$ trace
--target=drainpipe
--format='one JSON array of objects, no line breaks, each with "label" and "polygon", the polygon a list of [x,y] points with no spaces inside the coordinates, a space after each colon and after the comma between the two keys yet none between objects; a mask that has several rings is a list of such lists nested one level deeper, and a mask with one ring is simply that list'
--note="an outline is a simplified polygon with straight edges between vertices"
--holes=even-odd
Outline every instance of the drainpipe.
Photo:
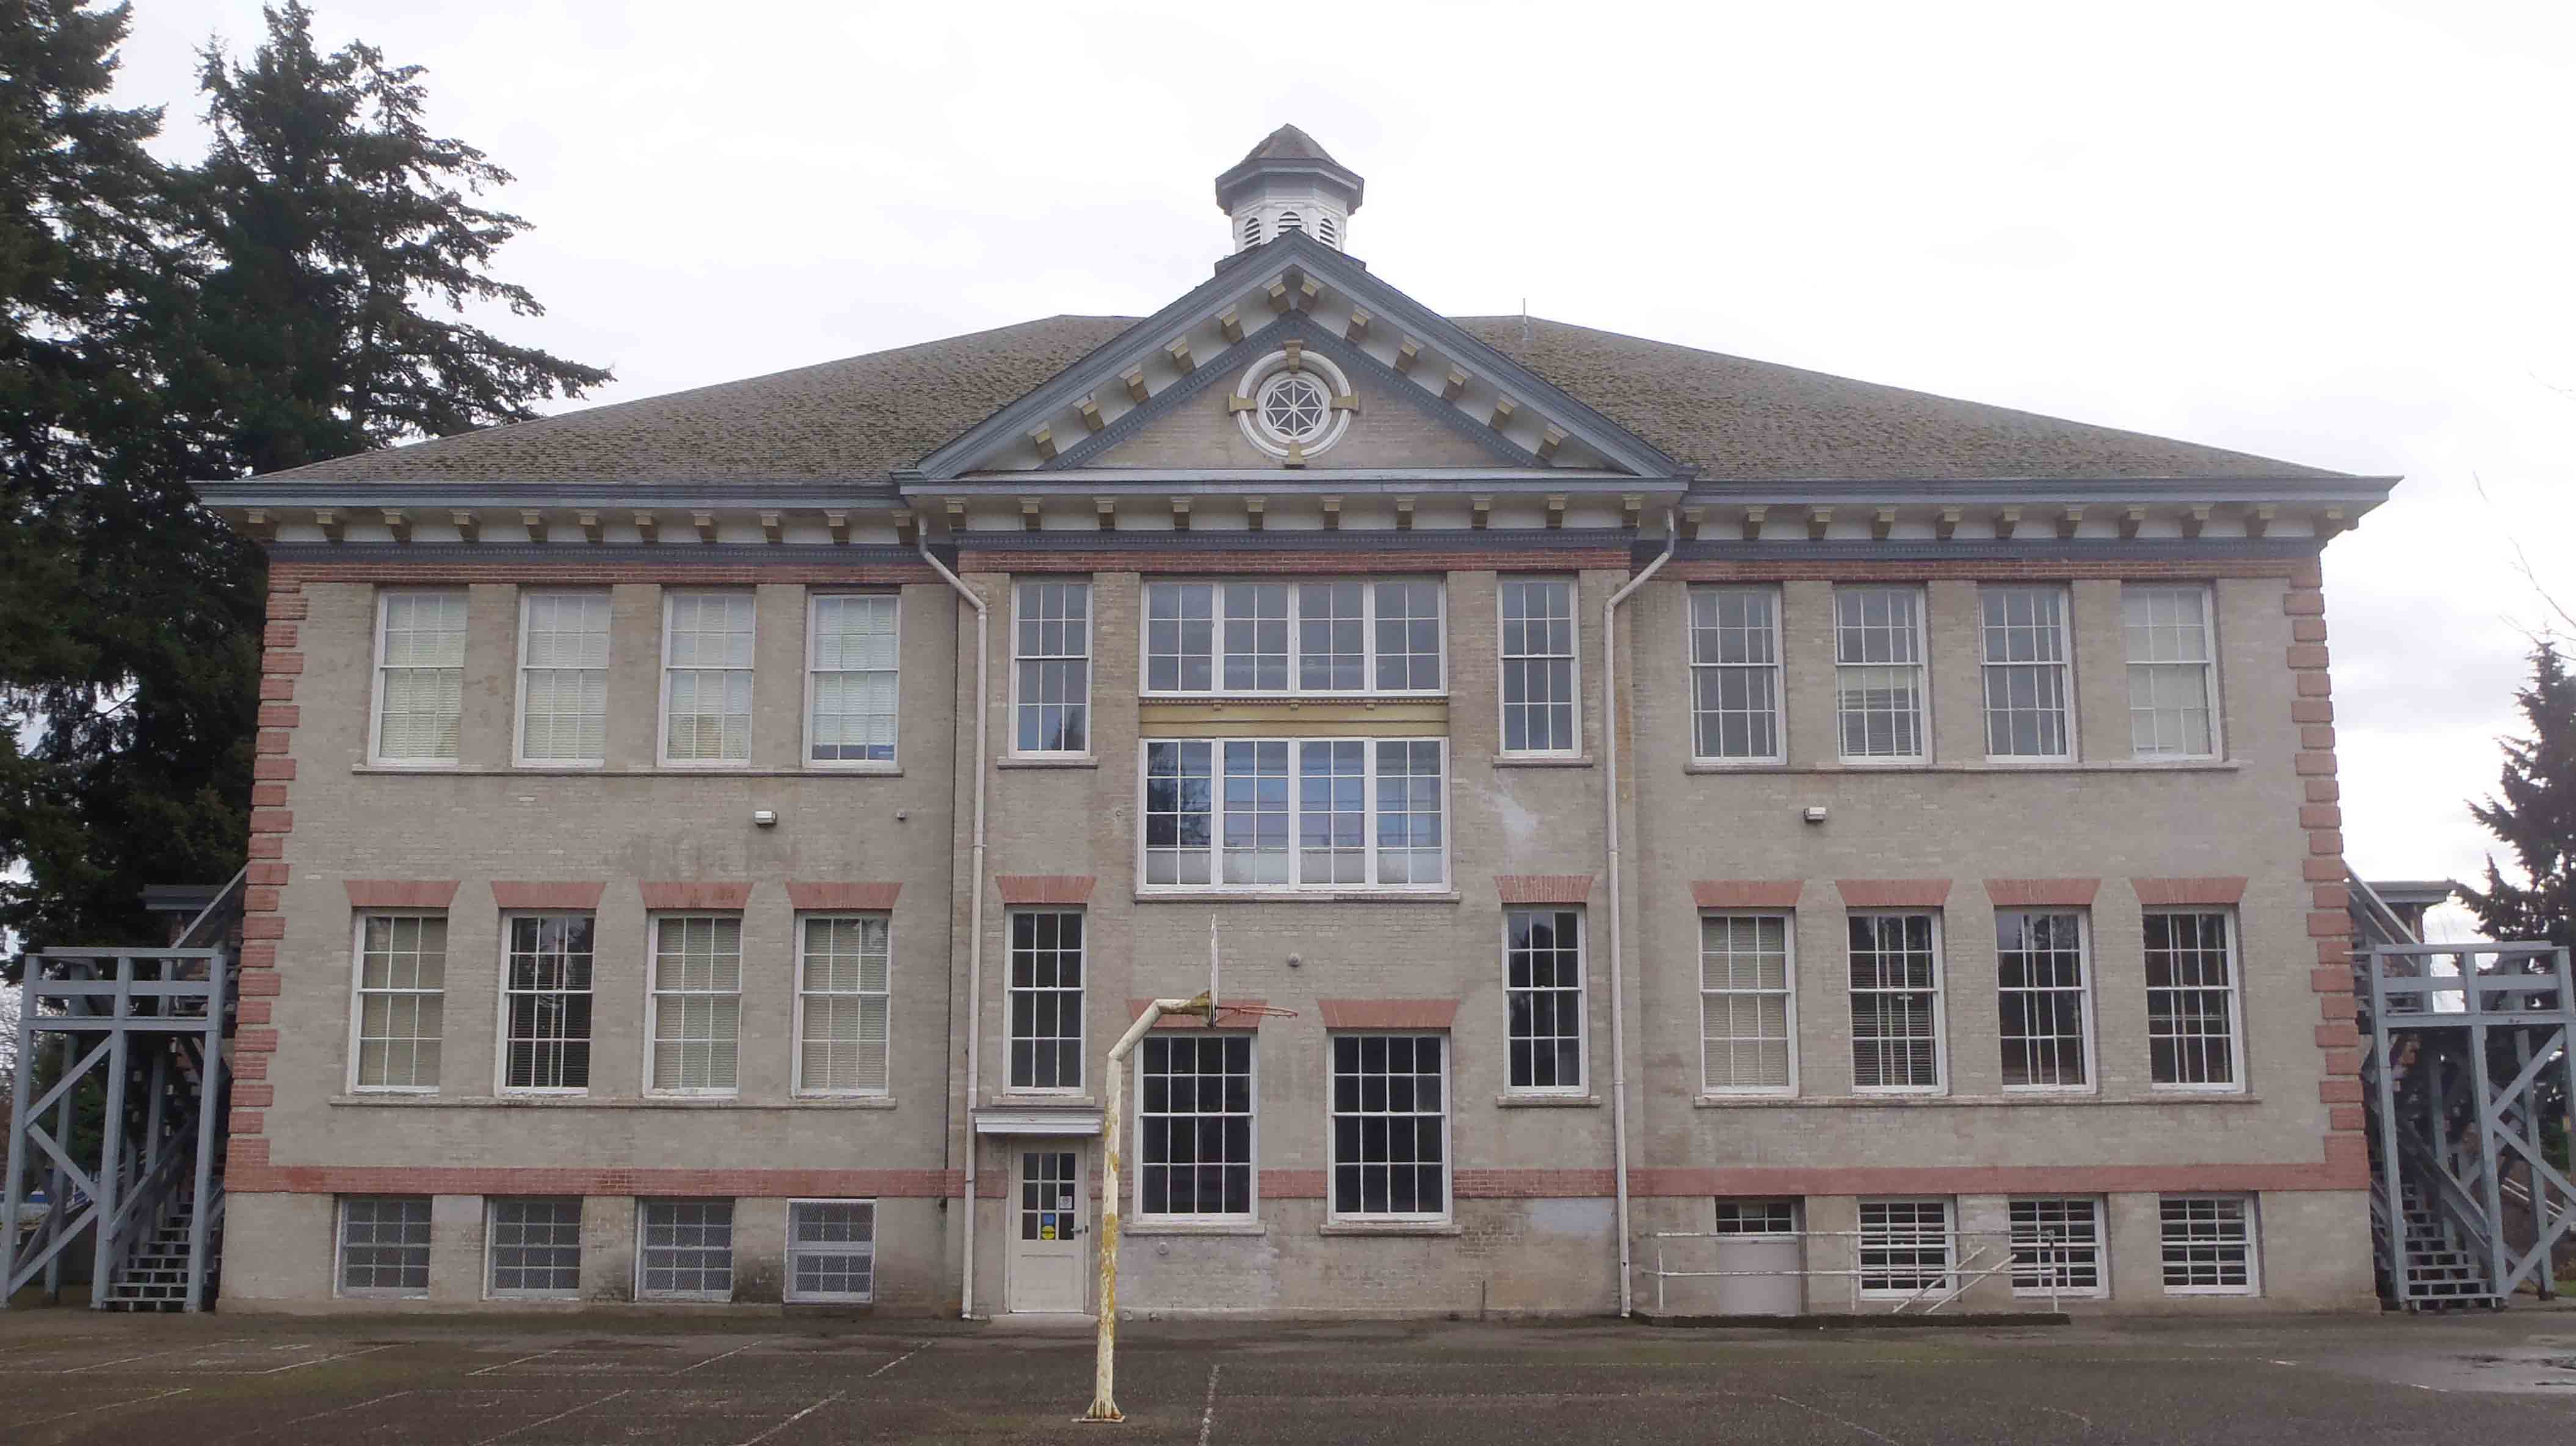
[{"label": "drainpipe", "polygon": [[976,610],[974,764],[969,961],[969,999],[965,1093],[968,1117],[968,1137],[965,1148],[961,1297],[961,1319],[977,1319],[973,1307],[977,1226],[977,1187],[980,1150],[973,1124],[973,1112],[980,1090],[981,970],[984,939],[984,891],[987,838],[987,744],[989,720],[989,610],[987,602],[930,552],[926,530],[918,540],[921,556],[959,596]]},{"label": "drainpipe", "polygon": [[1604,803],[1609,934],[1609,979],[1611,999],[1614,1143],[1619,1314],[1623,1319],[1632,1313],[1633,1293],[1631,1256],[1629,1166],[1624,1028],[1624,967],[1622,919],[1618,700],[1615,630],[1617,609],[1673,556],[1677,538],[1672,510],[1667,509],[1665,545],[1649,565],[1603,603],[1602,685],[1605,764]]}]

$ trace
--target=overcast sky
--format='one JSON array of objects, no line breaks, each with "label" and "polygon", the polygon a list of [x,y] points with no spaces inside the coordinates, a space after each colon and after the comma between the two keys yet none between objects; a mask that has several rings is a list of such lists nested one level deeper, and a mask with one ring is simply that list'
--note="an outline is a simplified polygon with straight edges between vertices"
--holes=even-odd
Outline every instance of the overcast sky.
[{"label": "overcast sky", "polygon": [[[500,258],[551,310],[510,334],[618,373],[600,400],[628,399],[1061,312],[1144,314],[1198,282],[1228,243],[1210,180],[1282,120],[1300,124],[1369,182],[1349,249],[1414,297],[1454,315],[1518,310],[1619,331],[2406,481],[2327,561],[2349,858],[2369,877],[2475,876],[2488,841],[2461,801],[2490,789],[2540,597],[2516,569],[2515,538],[2556,596],[2576,608],[2576,567],[2562,541],[2576,517],[2576,273],[2566,100],[2576,93],[2576,5],[2485,0],[2170,0],[2154,6],[1983,3],[1591,5],[1382,1],[1364,6],[635,3],[605,0],[316,0],[326,43],[359,37],[429,71],[433,127],[481,146],[519,178],[498,200],[537,225]],[[193,52],[215,34],[245,52],[261,32],[257,0],[158,0],[138,6],[119,98],[170,104],[167,154],[198,153]]]}]

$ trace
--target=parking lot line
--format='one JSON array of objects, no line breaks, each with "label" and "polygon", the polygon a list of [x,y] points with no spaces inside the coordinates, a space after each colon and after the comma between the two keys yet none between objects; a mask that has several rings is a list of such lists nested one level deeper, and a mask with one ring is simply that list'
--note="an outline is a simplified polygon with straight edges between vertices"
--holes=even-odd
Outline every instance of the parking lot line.
[{"label": "parking lot line", "polygon": [[1784,1403],[1844,1426],[1858,1433],[1891,1446],[1901,1446],[1894,1439],[1860,1424],[1795,1399],[1773,1393],[1773,1398]]},{"label": "parking lot line", "polygon": [[1209,1373],[1205,1403],[1198,1440],[1199,1446],[1209,1446],[1212,1430],[1214,1407],[1221,1364],[1212,1364]]},{"label": "parking lot line", "polygon": [[558,1421],[596,1406],[602,1405],[630,1394],[630,1390],[620,1390],[547,1417],[528,1422],[492,1437],[476,1442],[473,1446],[489,1446],[531,1429]]},{"label": "parking lot line", "polygon": [[289,1426],[351,1411],[359,1410],[415,1393],[407,1390],[392,1393],[349,1405],[329,1409],[294,1418],[279,1424],[283,1426]]},{"label": "parking lot line", "polygon": [[269,1375],[320,1364],[362,1356],[393,1348],[387,1344],[295,1362],[282,1366],[261,1371],[229,1374]]},{"label": "parking lot line", "polygon": [[567,1347],[558,1347],[535,1353],[512,1360],[483,1367],[467,1373],[470,1376],[481,1376],[544,1358],[561,1352]]},{"label": "parking lot line", "polygon": [[18,1423],[14,1429],[22,1430],[49,1423],[137,1404],[143,1404],[186,1393],[194,1388],[178,1387],[157,1392],[152,1395],[98,1405]]},{"label": "parking lot line", "polygon": [[844,1391],[834,1393],[796,1412],[774,1426],[742,1442],[738,1446],[757,1446],[828,1405],[843,1399],[848,1394]]},{"label": "parking lot line", "polygon": [[900,1365],[930,1346],[933,1342],[925,1340],[915,1346],[912,1350],[869,1373],[869,1380],[882,1375]]},{"label": "parking lot line", "polygon": [[684,1367],[673,1374],[684,1374],[752,1349],[753,1346],[763,1343],[759,1338],[732,1349]]}]

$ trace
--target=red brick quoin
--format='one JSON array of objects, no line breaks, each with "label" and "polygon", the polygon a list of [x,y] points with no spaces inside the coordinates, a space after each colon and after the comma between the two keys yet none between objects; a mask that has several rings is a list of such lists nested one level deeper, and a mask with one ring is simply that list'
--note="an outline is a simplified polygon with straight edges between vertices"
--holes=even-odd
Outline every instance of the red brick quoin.
[{"label": "red brick quoin", "polygon": [[2325,1150],[2327,1162],[2350,1189],[2367,1184],[2358,1066],[2349,893],[2343,848],[2321,563],[2312,559],[2293,574],[2282,606],[2293,627],[2283,661],[2295,679],[2290,721],[2298,730],[2300,751],[2293,762],[2303,790],[2298,822],[2309,840],[2302,878],[2311,891],[2306,933],[2317,951],[2310,984],[2319,1001],[2318,1042],[2322,1058],[2321,1101],[2329,1105]]},{"label": "red brick quoin", "polygon": [[286,850],[293,823],[290,794],[297,772],[291,753],[291,733],[301,720],[296,698],[305,660],[300,648],[300,629],[309,609],[299,579],[273,575],[270,582],[258,694],[260,701],[245,883],[234,1074],[244,1083],[235,1088],[228,1124],[227,1174],[266,1164],[265,1110],[274,1103],[266,1066],[279,1038],[269,1024],[283,981],[276,968],[285,932],[281,895],[291,876]]}]

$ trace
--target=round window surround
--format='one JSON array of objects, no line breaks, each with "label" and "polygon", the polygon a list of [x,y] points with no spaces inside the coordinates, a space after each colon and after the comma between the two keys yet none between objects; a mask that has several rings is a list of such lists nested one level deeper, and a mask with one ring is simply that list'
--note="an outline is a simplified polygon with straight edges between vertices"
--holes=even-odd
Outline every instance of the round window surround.
[{"label": "round window surround", "polygon": [[1303,350],[1294,368],[1284,350],[1260,359],[1245,374],[1236,392],[1253,400],[1254,405],[1235,414],[1246,439],[1266,455],[1285,460],[1294,446],[1302,457],[1311,457],[1337,443],[1347,431],[1352,412],[1333,408],[1333,399],[1351,392],[1347,377],[1329,360]]}]

